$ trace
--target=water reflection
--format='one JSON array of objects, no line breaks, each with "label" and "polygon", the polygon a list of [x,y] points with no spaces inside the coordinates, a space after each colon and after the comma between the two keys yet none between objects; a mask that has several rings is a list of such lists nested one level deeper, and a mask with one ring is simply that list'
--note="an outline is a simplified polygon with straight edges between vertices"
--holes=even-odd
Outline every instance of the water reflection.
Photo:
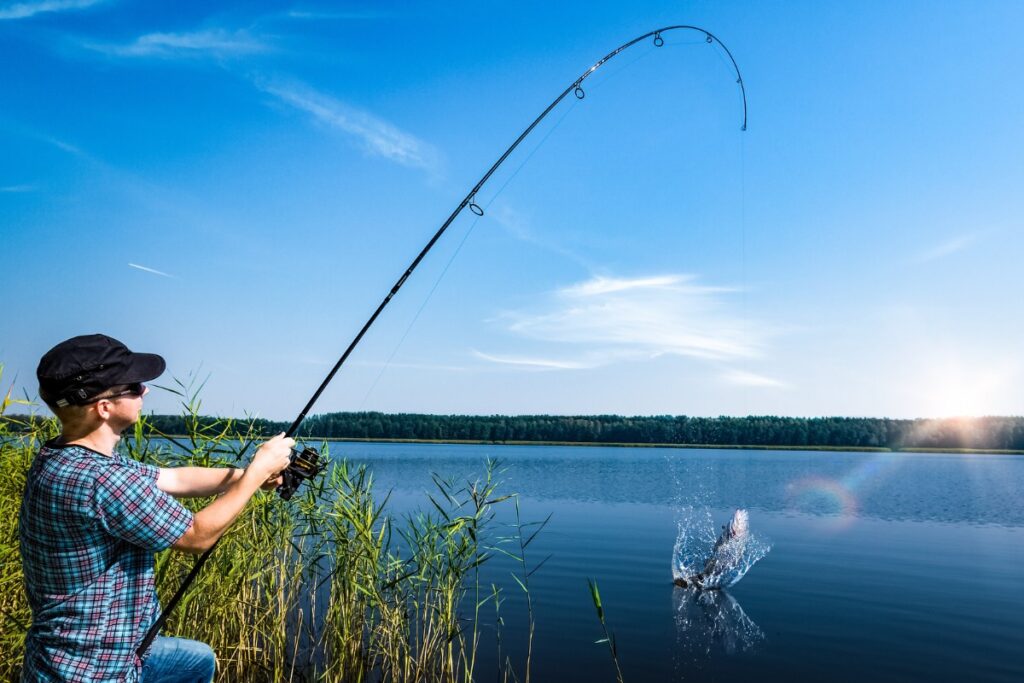
[{"label": "water reflection", "polygon": [[733,655],[753,651],[765,638],[763,631],[744,611],[736,599],[725,591],[675,587],[672,594],[676,639],[675,659],[677,668],[684,667],[689,668],[720,654]]},{"label": "water reflection", "polygon": [[539,499],[603,503],[679,504],[680,491],[702,489],[708,493],[702,504],[717,509],[741,507],[768,512],[796,512],[835,519],[839,527],[856,518],[1024,526],[1024,506],[1019,505],[1019,491],[1024,489],[1024,468],[1018,455],[982,455],[718,450],[684,449],[426,444],[332,443],[326,452],[331,460],[343,458],[369,463],[382,486],[408,489],[419,493],[431,486],[429,478],[409,477],[409,473],[439,472],[447,476],[476,476],[487,457],[498,458],[506,465],[505,488]]},{"label": "water reflection", "polygon": [[535,498],[600,503],[678,504],[680,491],[706,490],[704,504],[716,509],[743,507],[754,511],[795,512],[835,519],[847,524],[854,515],[858,518],[1024,526],[1024,507],[1018,504],[1018,493],[1024,486],[1024,467],[1020,467],[1020,456],[883,453],[816,452],[532,446],[485,446],[378,444],[337,444],[337,453],[371,463],[378,479],[404,486],[410,468],[424,468],[454,476],[477,471],[484,457],[499,457],[507,467],[507,487]]}]

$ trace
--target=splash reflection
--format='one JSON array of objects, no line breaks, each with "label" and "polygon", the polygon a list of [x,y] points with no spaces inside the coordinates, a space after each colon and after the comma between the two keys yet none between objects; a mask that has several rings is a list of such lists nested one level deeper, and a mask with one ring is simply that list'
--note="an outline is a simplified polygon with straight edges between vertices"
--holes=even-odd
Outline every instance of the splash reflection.
[{"label": "splash reflection", "polygon": [[675,657],[677,667],[690,667],[710,659],[717,654],[734,655],[753,651],[765,638],[763,631],[744,611],[736,599],[724,591],[710,591],[678,587],[673,590],[673,606],[677,645]]}]

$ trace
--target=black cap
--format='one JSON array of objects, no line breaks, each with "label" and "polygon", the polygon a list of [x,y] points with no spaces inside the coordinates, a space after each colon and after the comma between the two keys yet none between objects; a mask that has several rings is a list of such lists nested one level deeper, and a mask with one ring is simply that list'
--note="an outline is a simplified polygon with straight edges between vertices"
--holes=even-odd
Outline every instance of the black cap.
[{"label": "black cap", "polygon": [[81,405],[110,388],[118,385],[150,381],[164,372],[166,365],[165,361],[160,355],[132,352],[120,341],[101,334],[76,336],[58,344],[43,356],[37,369],[41,397],[50,404],[62,407],[69,405]]}]

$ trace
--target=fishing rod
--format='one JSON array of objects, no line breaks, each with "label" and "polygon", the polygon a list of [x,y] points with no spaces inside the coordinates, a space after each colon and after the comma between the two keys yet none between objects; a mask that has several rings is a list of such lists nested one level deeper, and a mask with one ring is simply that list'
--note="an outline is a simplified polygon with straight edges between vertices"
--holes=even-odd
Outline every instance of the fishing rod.
[{"label": "fishing rod", "polygon": [[[706,43],[720,46],[731,62],[742,97],[743,110],[742,131],[747,130],[747,100],[743,79],[732,53],[716,36],[702,28],[688,25],[673,25],[648,32],[618,47],[600,59],[564,89],[514,141],[475,184],[409,265],[353,339],[285,433],[286,437],[294,437],[309,412],[363,337],[420,263],[458,216],[467,208],[478,217],[484,216],[484,210],[476,201],[477,193],[519,145],[558,104],[571,93],[579,100],[584,99],[586,93],[582,86],[584,81],[607,62],[628,48],[650,37],[656,48],[665,45],[663,34],[677,30],[694,31],[704,36]],[[325,466],[316,450],[307,446],[304,450],[292,449],[291,463],[282,474],[285,482],[277,489],[283,499],[288,500],[304,480],[314,478]],[[137,650],[140,657],[144,654],[218,543],[219,539],[201,555],[175,594],[146,634]]]}]

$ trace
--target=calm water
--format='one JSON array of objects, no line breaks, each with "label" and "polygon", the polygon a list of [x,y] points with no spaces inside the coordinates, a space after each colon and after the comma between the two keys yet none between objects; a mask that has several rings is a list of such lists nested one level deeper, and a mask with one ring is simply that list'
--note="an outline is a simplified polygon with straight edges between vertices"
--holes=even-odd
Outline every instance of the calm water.
[{"label": "calm water", "polygon": [[[524,519],[552,519],[531,549],[533,562],[552,556],[531,579],[537,622],[532,675],[536,681],[615,680],[606,646],[593,643],[601,636],[587,590],[586,577],[598,580],[626,681],[810,681],[1022,681],[1024,672],[1024,457],[606,448],[361,444],[332,444],[332,455],[369,463],[380,489],[393,489],[394,506],[404,509],[425,505],[431,472],[464,477],[481,472],[487,456],[503,461],[505,490],[520,492]],[[671,585],[671,554],[681,518],[709,511],[718,526],[738,507],[748,508],[752,532],[771,541],[773,550],[736,585],[721,593],[694,594]],[[488,566],[489,576],[505,585],[503,652],[521,662],[525,637],[523,595],[508,576],[511,565],[497,561]],[[482,643],[478,680],[490,680],[496,658],[492,630]]]}]

